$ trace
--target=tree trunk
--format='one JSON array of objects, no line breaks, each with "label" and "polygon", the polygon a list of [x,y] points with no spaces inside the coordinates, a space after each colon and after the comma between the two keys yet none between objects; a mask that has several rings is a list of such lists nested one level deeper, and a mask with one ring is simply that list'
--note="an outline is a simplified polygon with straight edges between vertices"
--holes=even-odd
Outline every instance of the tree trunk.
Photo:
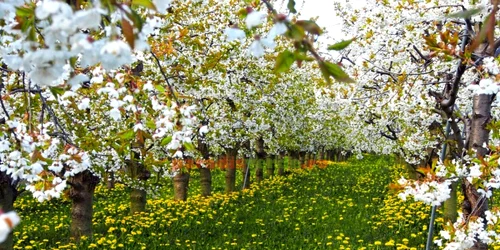
[{"label": "tree trunk", "polygon": [[99,181],[99,178],[93,175],[88,169],[82,172],[77,174],[70,179],[71,186],[69,195],[72,201],[71,216],[72,219],[70,229],[71,238],[76,241],[79,241],[82,236],[92,237],[92,228],[93,206],[93,196],[95,188]]},{"label": "tree trunk", "polygon": [[[16,185],[12,185],[13,181],[10,177],[11,176],[4,173],[6,172],[0,172],[0,190],[1,188],[0,197],[0,205],[3,212],[8,212],[12,211],[14,206],[14,202],[17,197],[17,192]],[[0,243],[0,250],[12,250],[14,245],[13,240],[13,231],[7,237],[4,242]]]},{"label": "tree trunk", "polygon": [[[481,158],[488,154],[488,148],[482,146],[488,144],[489,136],[489,130],[486,128],[491,118],[491,104],[493,100],[493,95],[480,94],[473,97],[473,110],[470,137],[470,148],[475,149],[478,158]],[[479,217],[486,219],[485,211],[488,210],[488,200],[476,191],[478,190],[473,185],[464,178],[462,185],[464,200],[462,204],[462,209],[464,218],[468,219],[472,217]],[[471,249],[477,250],[478,249],[488,249],[487,245],[477,240]]]},{"label": "tree trunk", "polygon": [[174,200],[177,201],[186,201],[187,199],[188,192],[189,178],[189,173],[180,172],[176,175],[175,175],[173,179],[174,183]]},{"label": "tree trunk", "polygon": [[[210,157],[208,144],[207,143],[205,139],[205,135],[204,134],[199,136],[199,138],[197,147],[202,156],[202,159],[205,163],[205,165],[200,165],[197,167],[201,170],[200,171],[201,193],[203,197],[206,197],[211,196],[212,180],[212,178],[211,171],[208,165],[208,161]],[[207,122],[206,120],[202,122],[202,125],[208,125],[208,120]]]},{"label": "tree trunk", "polygon": [[300,152],[299,155],[300,167],[303,168],[305,167],[306,161],[306,152]]},{"label": "tree trunk", "polygon": [[275,167],[275,161],[276,157],[274,154],[266,159],[266,170],[268,178],[270,178],[274,177]]},{"label": "tree trunk", "polygon": [[230,193],[236,191],[236,166],[237,150],[235,149],[230,149],[227,151],[228,167],[226,168],[225,181],[225,193]]},{"label": "tree trunk", "polygon": [[488,144],[489,136],[489,131],[486,127],[490,121],[491,115],[491,104],[493,100],[493,96],[491,95],[479,94],[481,95],[475,95],[473,99],[473,115],[471,124],[470,141],[471,148],[476,150],[478,157],[482,157],[488,153],[488,149],[482,146]]},{"label": "tree trunk", "polygon": [[145,212],[146,206],[146,197],[147,193],[145,190],[134,188],[132,188],[130,194],[130,213],[133,214],[143,212]]},{"label": "tree trunk", "polygon": [[[134,152],[133,155],[133,159],[125,161],[128,173],[131,178],[143,182],[147,181],[150,177],[150,173],[143,164],[142,164],[137,160],[141,157],[139,154]],[[130,212],[131,214],[143,212],[145,211],[147,200],[146,202],[146,197],[147,191],[135,188],[132,188],[130,192]]]},{"label": "tree trunk", "polygon": [[292,167],[295,168],[300,168],[300,155],[298,151],[295,151],[292,156]]},{"label": "tree trunk", "polygon": [[264,141],[262,137],[260,137],[256,142],[256,152],[257,158],[256,171],[255,176],[256,174],[256,180],[257,182],[261,182],[262,181],[264,176],[263,172],[263,168],[264,162],[267,156],[265,149]]},{"label": "tree trunk", "polygon": [[263,159],[257,159],[256,162],[256,174],[255,172],[256,180],[257,182],[261,182],[263,179],[263,169],[262,165],[263,163]]},{"label": "tree trunk", "polygon": [[212,181],[211,170],[207,167],[204,167],[200,168],[201,193],[203,197],[206,197],[211,196],[211,189]]},{"label": "tree trunk", "polygon": [[114,172],[108,172],[107,181],[107,188],[109,189],[113,189],[115,186],[115,179]]},{"label": "tree trunk", "polygon": [[250,168],[251,170],[251,165],[253,162],[254,161],[250,158],[249,157],[245,163],[245,166],[243,170],[243,189],[248,189],[250,186],[250,179],[251,175]]},{"label": "tree trunk", "polygon": [[284,170],[285,163],[284,160],[284,156],[282,155],[280,155],[278,162],[278,172],[278,176],[283,176],[285,171]]}]

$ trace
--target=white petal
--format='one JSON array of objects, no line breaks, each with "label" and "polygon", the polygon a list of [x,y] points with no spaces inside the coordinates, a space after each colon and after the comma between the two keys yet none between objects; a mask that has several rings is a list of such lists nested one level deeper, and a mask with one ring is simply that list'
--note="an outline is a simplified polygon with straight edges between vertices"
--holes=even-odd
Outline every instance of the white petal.
[{"label": "white petal", "polygon": [[262,44],[259,40],[255,40],[250,46],[248,52],[248,54],[254,57],[258,58],[264,55],[265,51],[264,52],[264,48]]},{"label": "white petal", "polygon": [[267,15],[266,13],[258,11],[252,11],[252,12],[248,14],[245,20],[246,24],[246,26],[250,29],[263,23]]}]

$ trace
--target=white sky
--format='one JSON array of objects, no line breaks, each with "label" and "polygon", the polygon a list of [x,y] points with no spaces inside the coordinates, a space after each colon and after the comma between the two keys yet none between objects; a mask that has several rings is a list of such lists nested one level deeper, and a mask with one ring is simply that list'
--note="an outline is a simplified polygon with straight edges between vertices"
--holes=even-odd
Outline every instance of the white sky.
[{"label": "white sky", "polygon": [[[301,19],[309,19],[313,18],[318,17],[317,24],[322,28],[326,29],[330,35],[330,36],[334,34],[339,35],[341,27],[341,23],[340,19],[336,17],[334,10],[334,0],[296,0],[296,6],[297,10],[301,13]],[[337,36],[334,37],[337,38]]]},{"label": "white sky", "polygon": [[[317,24],[328,31],[328,37],[326,36],[320,39],[327,43],[333,43],[332,39],[333,40],[338,41],[348,38],[346,35],[341,33],[341,21],[336,15],[334,9],[334,2],[350,2],[350,4],[356,7],[362,7],[366,0],[299,0],[295,0],[296,6],[297,11],[299,11],[301,19],[308,19],[318,17]],[[281,5],[281,10],[285,10],[288,0],[277,0],[275,5]]]}]

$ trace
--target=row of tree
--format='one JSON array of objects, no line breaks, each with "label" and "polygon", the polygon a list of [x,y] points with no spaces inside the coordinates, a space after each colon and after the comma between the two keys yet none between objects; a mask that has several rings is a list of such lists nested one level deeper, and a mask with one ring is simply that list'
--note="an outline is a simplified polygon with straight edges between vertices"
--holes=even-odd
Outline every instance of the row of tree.
[{"label": "row of tree", "polygon": [[[156,181],[179,175],[177,183],[185,183],[185,161],[194,161],[201,170],[205,184],[209,179],[208,163],[222,154],[234,162],[237,157],[264,159],[332,151],[362,153],[397,154],[421,174],[418,180],[400,179],[401,198],[412,197],[434,205],[443,204],[451,211],[456,211],[454,198],[459,183],[465,197],[460,215],[453,212],[446,213],[451,224],[441,234],[449,249],[482,249],[500,237],[492,230],[499,212],[487,205],[493,189],[500,187],[498,124],[496,101],[500,42],[496,38],[498,4],[496,0],[454,2],[450,0],[426,1],[382,1],[368,2],[360,8],[342,2],[334,5],[335,11],[343,20],[345,32],[356,37],[327,47],[341,52],[332,55],[319,51],[316,39],[323,32],[314,21],[296,19],[295,0],[286,1],[288,13],[278,13],[271,1],[159,1],[137,0],[123,2],[104,0],[91,2],[46,0],[36,1],[10,0],[0,4],[0,57],[2,62],[0,164],[4,210],[10,210],[19,190],[27,189],[40,201],[59,197],[67,187],[73,203],[74,238],[90,232],[92,193],[98,181],[104,177],[125,183],[131,188],[131,200],[144,201],[146,193]],[[229,191],[234,190],[235,168],[226,170]],[[132,210],[145,209],[141,204]]]},{"label": "row of tree", "polygon": [[[52,0],[34,1],[10,0],[0,4],[0,57],[2,61],[0,89],[0,174],[1,206],[4,211],[14,210],[14,201],[23,190],[28,190],[41,202],[62,196],[67,193],[72,202],[71,217],[71,237],[77,240],[83,235],[92,236],[93,193],[100,180],[106,180],[111,187],[115,181],[123,183],[130,189],[130,212],[145,211],[146,195],[162,182],[173,180],[177,192],[176,199],[185,200],[189,180],[188,165],[193,163],[200,170],[203,194],[210,195],[210,162],[223,154],[228,160],[226,171],[226,192],[235,191],[236,158],[256,158],[257,181],[263,177],[263,162],[281,158],[278,172],[283,173],[282,159],[286,155],[305,161],[307,154],[332,151],[339,148],[341,135],[334,128],[337,124],[336,118],[325,101],[322,86],[332,78],[348,80],[341,68],[319,56],[313,41],[323,31],[311,20],[291,20],[296,12],[293,0],[288,5],[289,16],[276,12],[270,1],[228,2],[211,0],[201,1],[162,1],[136,0],[123,2],[110,0],[92,1],[62,1]],[[11,249],[13,242],[10,236],[0,248]],[[249,172],[246,164],[244,172],[249,185]],[[274,174],[274,167],[269,167],[268,174]],[[317,64],[301,63],[315,60]]]},{"label": "row of tree", "polygon": [[[493,190],[498,187],[498,141],[498,116],[496,95],[499,89],[498,85],[500,40],[496,36],[498,32],[498,1],[440,1],[384,1],[368,2],[362,7],[354,7],[348,4],[336,4],[336,10],[344,24],[345,31],[357,36],[349,48],[340,55],[345,67],[357,82],[345,88],[347,98],[341,97],[336,100],[344,103],[348,98],[353,107],[341,108],[352,129],[349,138],[360,138],[361,143],[354,145],[355,151],[369,151],[379,153],[394,153],[405,159],[409,166],[419,177],[415,180],[400,179],[399,183],[403,200],[410,196],[431,205],[443,205],[448,223],[436,243],[445,245],[445,249],[487,249],[487,245],[500,239],[494,231],[497,215],[497,208],[487,206]],[[457,214],[457,186],[462,192],[461,211]],[[381,143],[367,143],[371,141],[377,142],[382,139],[386,141]]]}]

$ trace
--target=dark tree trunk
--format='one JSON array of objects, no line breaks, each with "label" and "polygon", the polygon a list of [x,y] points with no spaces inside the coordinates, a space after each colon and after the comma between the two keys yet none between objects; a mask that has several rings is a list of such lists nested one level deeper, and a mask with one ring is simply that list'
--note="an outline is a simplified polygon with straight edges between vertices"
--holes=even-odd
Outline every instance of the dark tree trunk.
[{"label": "dark tree trunk", "polygon": [[306,152],[299,152],[299,156],[300,166],[302,168],[304,168],[306,163]]},{"label": "dark tree trunk", "polygon": [[274,177],[275,167],[275,163],[276,157],[274,154],[266,159],[266,170],[268,178],[270,178]]},{"label": "dark tree trunk", "polygon": [[256,180],[257,182],[261,182],[262,181],[264,176],[263,171],[263,167],[265,163],[265,158],[266,160],[267,155],[264,148],[264,141],[262,137],[260,137],[256,142],[256,149],[255,147],[257,158],[256,171],[255,176],[256,174]]},{"label": "dark tree trunk", "polygon": [[256,162],[256,174],[255,172],[256,180],[257,182],[261,182],[263,179],[263,166],[262,168],[263,162],[265,160],[261,159],[257,159]]},{"label": "dark tree trunk", "polygon": [[186,201],[187,199],[188,193],[189,177],[189,173],[186,173],[180,172],[176,175],[175,175],[173,179],[174,183],[174,200],[177,201]]},{"label": "dark tree trunk", "polygon": [[231,149],[227,150],[228,167],[226,168],[225,179],[225,191],[226,193],[230,193],[236,191],[236,169],[237,153],[237,149]]},{"label": "dark tree trunk", "polygon": [[294,168],[300,168],[300,159],[299,152],[297,151],[293,151],[291,154],[291,167]]},{"label": "dark tree trunk", "polygon": [[203,197],[206,197],[211,196],[211,189],[212,181],[211,170],[207,167],[204,167],[200,168],[201,193]]},{"label": "dark tree trunk", "polygon": [[[475,95],[473,99],[473,110],[470,135],[470,148],[476,150],[477,157],[481,158],[488,154],[488,149],[482,145],[488,145],[489,135],[489,130],[486,128],[490,120],[491,114],[491,106],[494,96],[492,95],[481,94],[479,95]],[[480,194],[478,192],[474,185],[464,179],[462,186],[464,196],[464,200],[462,204],[462,210],[464,218],[479,217],[486,219],[485,213],[488,208],[488,200]],[[488,246],[478,240],[471,249],[477,250],[480,249],[488,249]]]},{"label": "dark tree trunk", "polygon": [[133,214],[143,212],[145,212],[147,199],[146,198],[147,193],[146,191],[142,189],[132,188],[130,194],[130,213]]},{"label": "dark tree trunk", "polygon": [[70,234],[73,240],[79,241],[82,236],[92,237],[92,228],[93,206],[93,196],[95,188],[99,181],[99,178],[93,175],[88,169],[82,172],[77,174],[70,179],[71,186],[69,195],[72,201],[71,218]]},{"label": "dark tree trunk", "polygon": [[[134,159],[125,161],[128,172],[131,178],[143,182],[147,181],[150,177],[150,172],[146,169],[144,165],[139,162],[138,163],[139,155],[140,154],[134,153]],[[130,214],[138,213],[146,211],[146,205],[147,201],[146,197],[147,193],[146,191],[142,189],[132,188],[130,192]]]},{"label": "dark tree trunk", "polygon": [[253,162],[254,161],[250,158],[248,158],[245,162],[243,172],[243,189],[248,189],[250,186],[251,181],[250,180],[251,175],[250,168],[251,170],[251,165]]},{"label": "dark tree trunk", "polygon": [[109,189],[113,189],[115,186],[115,177],[114,172],[108,172],[107,181],[107,188]]},{"label": "dark tree trunk", "polygon": [[[17,197],[17,191],[16,186],[13,182],[12,178],[4,172],[0,172],[0,187],[1,191],[0,196],[0,205],[3,212],[8,212],[13,210],[14,202]],[[0,250],[12,250],[14,245],[13,240],[13,232],[11,232],[5,240],[4,242],[0,243]]]},{"label": "dark tree trunk", "polygon": [[282,153],[279,157],[278,162],[278,170],[277,172],[278,176],[283,176],[285,171],[284,170],[285,163],[284,162],[284,156]]}]

